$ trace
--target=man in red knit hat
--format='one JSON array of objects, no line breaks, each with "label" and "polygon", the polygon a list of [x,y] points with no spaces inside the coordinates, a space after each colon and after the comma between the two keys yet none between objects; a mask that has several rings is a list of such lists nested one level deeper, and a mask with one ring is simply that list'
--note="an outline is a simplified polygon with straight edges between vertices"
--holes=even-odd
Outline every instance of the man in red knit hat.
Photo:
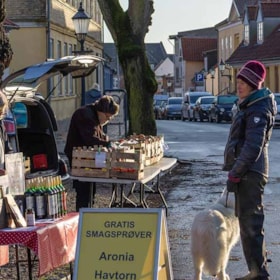
[{"label": "man in red knit hat", "polygon": [[264,188],[268,179],[268,146],[271,136],[275,117],[277,110],[273,93],[267,88],[263,88],[263,84],[266,76],[266,70],[264,65],[260,61],[253,60],[247,62],[237,74],[238,111],[233,120],[230,131],[224,154],[224,163],[223,170],[228,171],[227,190],[235,192],[236,204],[236,214],[239,220],[241,240],[244,254],[248,268],[250,274],[235,280],[270,280],[268,271],[263,227],[264,219],[264,213],[263,200]]}]

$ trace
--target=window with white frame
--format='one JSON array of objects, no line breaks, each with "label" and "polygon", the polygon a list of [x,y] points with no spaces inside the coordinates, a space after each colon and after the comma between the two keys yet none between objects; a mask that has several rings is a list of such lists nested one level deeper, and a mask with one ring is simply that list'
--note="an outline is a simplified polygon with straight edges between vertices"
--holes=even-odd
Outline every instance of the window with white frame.
[{"label": "window with white frame", "polygon": [[54,39],[52,38],[50,38],[49,47],[49,58],[54,58]]},{"label": "window with white frame", "polygon": [[226,58],[228,56],[229,42],[228,37],[225,37],[225,52]]},{"label": "window with white frame", "polygon": [[[73,95],[73,79],[71,75],[68,75],[69,79],[68,83],[69,82],[68,88],[69,90],[68,94],[70,95]],[[68,44],[68,55],[72,55],[73,53],[73,48],[72,44]]]},{"label": "window with white frame", "polygon": [[[57,88],[58,96],[62,96],[62,84],[60,80],[61,80],[61,77],[59,76],[57,76],[56,81],[57,85],[58,84]],[[61,58],[62,54],[62,43],[59,39],[57,42],[57,54],[56,52],[57,58]]]},{"label": "window with white frame", "polygon": [[257,36],[258,44],[264,43],[263,42],[263,35],[264,37],[263,30],[263,22],[261,21],[262,22],[258,22],[257,25]]},{"label": "window with white frame", "polygon": [[[55,57],[54,52],[54,39],[52,38],[50,38],[49,47],[49,58],[52,59]],[[49,92],[53,89],[54,85],[54,79],[53,77],[49,79],[48,82],[48,90]],[[52,92],[51,96],[54,96],[54,92]]]},{"label": "window with white frame", "polygon": [[[63,80],[64,91],[64,95],[69,95],[69,75],[66,75]],[[68,56],[69,55],[68,52],[68,45],[65,41],[64,43],[63,52],[64,56]]]},{"label": "window with white frame", "polygon": [[89,13],[91,18],[95,21],[95,5],[96,5],[95,1],[90,1],[90,6]]},{"label": "window with white frame", "polygon": [[249,24],[245,24],[247,25],[244,25],[244,41],[245,45],[248,45],[250,41],[249,36],[250,35],[249,32]]}]

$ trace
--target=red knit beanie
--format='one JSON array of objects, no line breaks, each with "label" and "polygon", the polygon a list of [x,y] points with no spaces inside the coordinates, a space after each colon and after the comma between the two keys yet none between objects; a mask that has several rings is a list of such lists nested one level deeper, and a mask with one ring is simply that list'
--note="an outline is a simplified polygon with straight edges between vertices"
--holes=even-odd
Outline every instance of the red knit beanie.
[{"label": "red knit beanie", "polygon": [[242,80],[252,87],[254,89],[259,89],[261,88],[266,76],[266,70],[264,65],[260,62],[255,60],[250,60],[252,61],[249,61],[243,66],[239,72],[236,77]]}]

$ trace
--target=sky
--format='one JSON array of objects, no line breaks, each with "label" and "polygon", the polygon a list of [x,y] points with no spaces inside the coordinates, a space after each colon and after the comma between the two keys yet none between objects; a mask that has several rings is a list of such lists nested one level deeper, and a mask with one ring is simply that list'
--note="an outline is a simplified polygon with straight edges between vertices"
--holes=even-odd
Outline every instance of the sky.
[{"label": "sky", "polygon": [[[175,40],[168,40],[170,35],[175,35],[179,32],[187,31],[204,28],[212,27],[228,17],[230,9],[233,0],[154,0],[154,7],[155,11],[152,16],[152,24],[149,28],[149,32],[146,34],[145,41],[147,43],[157,43],[162,42],[168,54],[169,53],[174,53],[173,44]],[[107,28],[105,26],[104,35],[104,42],[113,42],[111,35]],[[127,0],[119,0],[125,11],[127,8]]]}]

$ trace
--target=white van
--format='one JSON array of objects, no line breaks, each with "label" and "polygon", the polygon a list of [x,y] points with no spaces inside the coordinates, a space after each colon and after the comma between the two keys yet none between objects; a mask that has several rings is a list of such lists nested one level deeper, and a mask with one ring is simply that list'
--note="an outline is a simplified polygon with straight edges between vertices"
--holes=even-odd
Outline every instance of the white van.
[{"label": "white van", "polygon": [[211,96],[212,94],[208,92],[186,92],[183,97],[182,112],[181,117],[182,121],[185,121],[187,118],[190,122],[191,121],[194,119],[194,112],[193,110],[196,102],[199,97],[204,96]]}]

